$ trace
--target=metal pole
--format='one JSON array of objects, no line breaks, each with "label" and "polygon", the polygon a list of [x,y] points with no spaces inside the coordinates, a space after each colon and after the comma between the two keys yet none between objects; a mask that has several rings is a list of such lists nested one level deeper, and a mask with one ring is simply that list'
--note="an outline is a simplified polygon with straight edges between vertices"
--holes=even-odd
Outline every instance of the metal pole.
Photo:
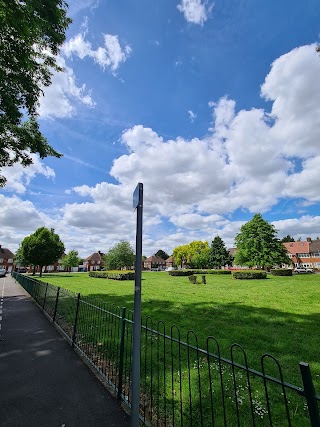
[{"label": "metal pole", "polygon": [[319,410],[316,397],[314,396],[316,395],[312,379],[310,368],[308,364],[304,362],[299,362],[300,370],[304,387],[304,392],[308,407],[311,425],[313,427],[320,427],[320,417]]},{"label": "metal pole", "polygon": [[136,241],[136,251],[135,274],[134,308],[133,342],[132,365],[132,391],[131,414],[131,427],[139,427],[139,421],[140,391],[140,362],[141,340],[141,292],[142,260],[142,229],[143,207],[143,183],[138,184],[139,197],[137,207],[137,218]]}]

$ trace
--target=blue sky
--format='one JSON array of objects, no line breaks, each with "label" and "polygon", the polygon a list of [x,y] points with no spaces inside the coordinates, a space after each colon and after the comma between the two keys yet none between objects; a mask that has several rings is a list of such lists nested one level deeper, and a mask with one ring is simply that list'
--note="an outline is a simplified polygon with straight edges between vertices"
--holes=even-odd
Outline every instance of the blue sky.
[{"label": "blue sky", "polygon": [[282,0],[263,2],[252,0],[206,2],[202,0],[141,0],[137,2],[82,0],[71,0],[69,13],[73,21],[69,28],[66,41],[57,59],[66,71],[54,76],[40,103],[39,116],[42,131],[54,148],[65,155],[62,159],[49,158],[42,161],[34,155],[34,166],[25,169],[18,165],[2,169],[9,182],[1,192],[0,234],[1,244],[15,251],[22,239],[43,225],[55,228],[68,250],[75,248],[85,257],[98,250],[105,252],[121,239],[135,243],[135,215],[132,210],[132,193],[138,182],[143,182],[145,195],[143,254],[150,255],[160,248],[170,253],[175,246],[198,239],[211,241],[218,233],[229,247],[242,224],[259,212],[279,230],[279,237],[290,234],[297,238],[320,236],[320,138],[320,58],[315,49],[320,33],[320,4],[318,0],[292,1]]}]

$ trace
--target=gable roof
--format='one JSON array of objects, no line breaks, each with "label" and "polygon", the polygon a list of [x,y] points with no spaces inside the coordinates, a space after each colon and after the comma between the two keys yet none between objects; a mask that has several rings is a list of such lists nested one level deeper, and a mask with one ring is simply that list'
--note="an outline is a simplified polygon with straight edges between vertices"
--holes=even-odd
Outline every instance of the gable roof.
[{"label": "gable roof", "polygon": [[174,263],[174,259],[173,256],[169,256],[171,257],[167,258],[166,263]]},{"label": "gable roof", "polygon": [[297,242],[287,242],[283,243],[286,248],[288,251],[290,253],[294,255],[298,253],[309,253],[310,251],[310,247],[309,249],[310,243],[306,241],[299,241]]},{"label": "gable roof", "polygon": [[91,255],[84,260],[86,261],[101,261],[102,259],[102,257],[103,253],[99,251],[97,252],[96,252]]},{"label": "gable roof", "polygon": [[149,257],[143,262],[161,263],[165,263],[166,261],[159,257],[155,255],[153,255]]},{"label": "gable roof", "polygon": [[316,239],[316,240],[310,242],[310,251],[311,253],[315,253],[316,251],[316,253],[320,252],[320,239]]},{"label": "gable roof", "polygon": [[4,259],[12,259],[14,258],[14,254],[8,249],[6,248],[2,248],[0,244],[0,257]]}]

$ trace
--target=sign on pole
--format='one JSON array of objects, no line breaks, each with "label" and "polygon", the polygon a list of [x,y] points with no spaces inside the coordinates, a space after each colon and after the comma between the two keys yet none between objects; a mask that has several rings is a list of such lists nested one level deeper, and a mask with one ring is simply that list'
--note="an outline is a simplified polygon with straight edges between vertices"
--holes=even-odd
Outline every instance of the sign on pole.
[{"label": "sign on pole", "polygon": [[141,336],[141,286],[142,264],[142,230],[143,208],[143,184],[139,182],[133,194],[133,208],[137,210],[136,244],[135,278],[134,301],[133,347],[132,360],[132,390],[131,413],[131,427],[138,427],[139,425],[140,388],[140,358]]}]

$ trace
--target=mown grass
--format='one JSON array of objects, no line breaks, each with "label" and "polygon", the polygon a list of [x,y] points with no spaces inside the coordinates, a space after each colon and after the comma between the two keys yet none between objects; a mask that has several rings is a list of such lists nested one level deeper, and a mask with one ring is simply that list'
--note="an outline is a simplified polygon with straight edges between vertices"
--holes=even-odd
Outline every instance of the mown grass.
[{"label": "mown grass", "polygon": [[[320,336],[319,332],[320,318],[320,274],[308,275],[296,275],[292,277],[278,277],[270,276],[265,280],[238,281],[229,276],[206,275],[207,284],[192,285],[187,277],[172,277],[165,273],[158,272],[152,273],[147,272],[143,274],[142,289],[142,314],[145,319],[150,315],[155,322],[161,320],[169,327],[174,323],[180,328],[182,340],[185,340],[187,331],[193,329],[197,335],[200,347],[205,348],[207,336],[214,336],[220,343],[222,356],[230,358],[230,346],[235,342],[241,344],[246,351],[250,366],[261,370],[260,358],[263,353],[270,353],[278,359],[283,369],[284,380],[301,385],[298,363],[304,361],[310,364],[317,390],[320,391]],[[85,273],[44,274],[41,280],[86,296],[94,297],[105,302],[129,309],[133,309],[134,281],[121,282],[105,279],[91,278]]]}]

